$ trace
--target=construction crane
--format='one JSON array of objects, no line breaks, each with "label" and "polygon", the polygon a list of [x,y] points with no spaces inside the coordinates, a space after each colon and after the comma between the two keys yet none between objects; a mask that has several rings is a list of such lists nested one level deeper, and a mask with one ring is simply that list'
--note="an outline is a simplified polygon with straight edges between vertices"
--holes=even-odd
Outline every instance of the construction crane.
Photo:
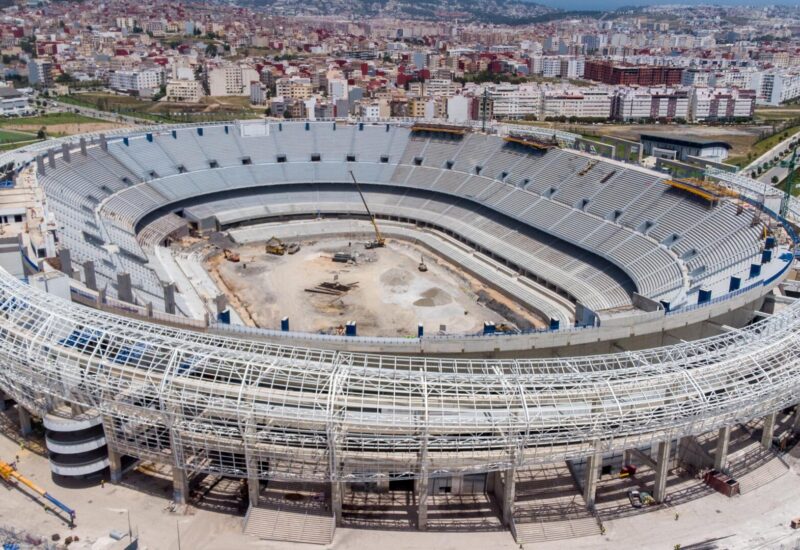
[{"label": "construction crane", "polygon": [[793,194],[794,184],[794,177],[796,168],[798,151],[799,147],[795,148],[791,158],[788,164],[788,173],[785,185],[785,194],[782,199],[780,210],[781,217],[785,219],[788,214],[789,204]]},{"label": "construction crane", "polygon": [[75,511],[64,504],[55,498],[46,491],[19,473],[14,466],[3,461],[0,461],[0,477],[6,482],[17,482],[27,487],[69,515],[70,525],[73,525],[76,514]]},{"label": "construction crane", "polygon": [[352,171],[349,171],[350,175],[357,189],[363,204],[374,228],[375,234],[375,239],[365,244],[365,248],[370,249],[384,247],[385,245],[385,240],[380,231],[375,217],[370,210],[367,203],[360,186]]}]

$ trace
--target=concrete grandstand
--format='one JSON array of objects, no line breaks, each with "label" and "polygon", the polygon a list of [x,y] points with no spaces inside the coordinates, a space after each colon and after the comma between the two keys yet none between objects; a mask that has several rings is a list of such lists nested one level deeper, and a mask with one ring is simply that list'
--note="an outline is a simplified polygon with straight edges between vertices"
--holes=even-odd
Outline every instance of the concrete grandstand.
[{"label": "concrete grandstand", "polygon": [[[569,523],[572,532],[598,532],[605,516],[597,485],[601,472],[637,461],[650,470],[654,501],[668,500],[667,482],[679,464],[747,474],[754,464],[773,464],[772,437],[785,412],[798,403],[797,304],[763,315],[761,306],[790,275],[797,238],[792,226],[746,182],[721,174],[711,186],[677,185],[661,173],[565,147],[530,146],[499,125],[488,133],[433,125],[324,122],[246,122],[153,129],[79,138],[45,150],[16,152],[9,158],[42,188],[51,252],[58,252],[60,269],[71,276],[70,301],[38,291],[4,271],[0,279],[3,372],[0,388],[24,410],[53,424],[56,416],[79,431],[102,424],[107,452],[55,465],[61,475],[85,475],[106,467],[117,481],[127,460],[147,460],[173,467],[176,501],[187,501],[192,476],[207,474],[247,480],[250,507],[246,528],[255,535],[297,541],[276,526],[314,518],[308,542],[329,542],[336,525],[390,526],[406,522],[421,528],[510,528],[520,543],[547,538],[532,525]],[[225,230],[252,221],[295,221],[291,231],[312,235],[335,233],[342,220],[363,218],[363,206],[350,181],[350,170],[358,178],[371,209],[387,223],[389,237],[419,241],[550,321],[548,329],[499,335],[459,334],[411,338],[343,337],[226,325],[200,316],[166,276],[158,249],[179,234]],[[734,430],[761,426],[761,439],[736,449],[750,453],[746,468],[728,456]],[[400,491],[413,495],[412,504],[400,506],[385,496]],[[454,493],[472,498],[462,509],[446,499]],[[565,497],[577,486],[578,503]]]}]

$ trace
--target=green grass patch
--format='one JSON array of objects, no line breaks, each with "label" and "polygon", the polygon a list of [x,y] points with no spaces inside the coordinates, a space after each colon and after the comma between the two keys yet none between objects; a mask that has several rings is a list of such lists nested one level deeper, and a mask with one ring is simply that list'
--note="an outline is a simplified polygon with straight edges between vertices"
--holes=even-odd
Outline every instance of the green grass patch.
[{"label": "green grass patch", "polygon": [[66,112],[62,113],[52,113],[38,116],[14,118],[4,120],[0,123],[0,127],[8,127],[34,125],[39,126],[45,126],[65,124],[100,123],[107,122],[102,120],[73,113]]},{"label": "green grass patch", "polygon": [[778,144],[794,134],[800,131],[800,125],[789,128],[758,141],[751,146],[750,151],[753,157],[740,156],[730,157],[726,162],[743,168],[753,160],[758,158]]},{"label": "green grass patch", "polygon": [[36,134],[21,132],[4,130],[0,130],[0,143],[11,143],[36,139]]}]

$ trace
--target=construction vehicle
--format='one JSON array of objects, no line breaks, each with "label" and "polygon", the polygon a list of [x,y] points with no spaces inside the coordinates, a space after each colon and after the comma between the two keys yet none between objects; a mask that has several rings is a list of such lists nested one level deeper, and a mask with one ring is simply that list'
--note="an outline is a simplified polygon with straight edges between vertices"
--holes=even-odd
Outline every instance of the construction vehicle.
[{"label": "construction vehicle", "polygon": [[286,252],[286,246],[279,238],[272,236],[266,243],[265,247],[265,251],[270,254],[283,256]]},{"label": "construction vehicle", "polygon": [[418,268],[420,272],[427,272],[428,270],[428,268],[424,261],[424,256],[421,256],[421,260],[419,264]]},{"label": "construction vehicle", "polygon": [[234,252],[229,249],[224,249],[223,252],[224,257],[227,261],[231,262],[236,263],[240,261],[240,256],[238,253]]},{"label": "construction vehicle", "polygon": [[42,488],[37,485],[33,482],[20,474],[12,464],[0,461],[0,477],[7,483],[20,483],[65,512],[69,517],[71,527],[74,523],[76,512],[55,498]]},{"label": "construction vehicle", "polygon": [[296,254],[300,249],[300,244],[298,243],[290,243],[287,247],[287,253],[291,255]]},{"label": "construction vehicle", "polygon": [[373,226],[375,233],[375,239],[366,243],[365,246],[366,249],[380,248],[385,246],[385,240],[380,231],[375,217],[370,210],[367,203],[360,186],[355,177],[352,171],[350,171],[350,175],[357,189],[363,204]]}]

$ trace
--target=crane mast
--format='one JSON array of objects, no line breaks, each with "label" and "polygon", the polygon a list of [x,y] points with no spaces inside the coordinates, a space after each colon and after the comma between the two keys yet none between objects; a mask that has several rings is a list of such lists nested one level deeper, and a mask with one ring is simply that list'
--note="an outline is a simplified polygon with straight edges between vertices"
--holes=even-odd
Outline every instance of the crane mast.
[{"label": "crane mast", "polygon": [[367,243],[365,247],[368,249],[384,247],[385,245],[385,239],[381,233],[375,217],[370,210],[367,202],[360,186],[352,171],[349,172],[349,173],[355,185],[363,204],[373,226],[375,233],[375,239]]},{"label": "crane mast", "polygon": [[780,213],[781,217],[786,218],[788,211],[790,201],[793,194],[794,184],[794,175],[796,168],[797,159],[798,147],[794,151],[788,165],[788,173],[785,186],[785,194],[782,199]]}]

